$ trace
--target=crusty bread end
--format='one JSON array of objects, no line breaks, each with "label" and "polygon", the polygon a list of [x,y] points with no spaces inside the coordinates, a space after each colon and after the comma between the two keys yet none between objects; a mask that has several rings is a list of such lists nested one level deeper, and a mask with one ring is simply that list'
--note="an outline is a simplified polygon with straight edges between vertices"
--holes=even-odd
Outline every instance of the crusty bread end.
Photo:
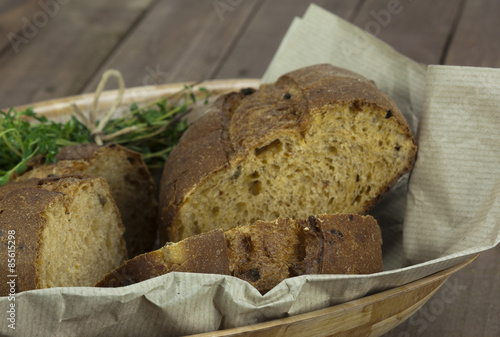
[{"label": "crusty bread end", "polygon": [[374,217],[349,214],[311,216],[306,220],[294,220],[290,218],[279,218],[272,222],[258,221],[252,224],[237,227],[225,232],[217,230],[193,236],[176,243],[170,243],[158,250],[138,256],[107,275],[96,286],[107,287],[124,286],[175,271],[232,275],[248,282],[264,294],[285,279],[290,277],[309,274],[368,274],[382,271],[383,267],[381,246],[382,242],[380,229]]}]

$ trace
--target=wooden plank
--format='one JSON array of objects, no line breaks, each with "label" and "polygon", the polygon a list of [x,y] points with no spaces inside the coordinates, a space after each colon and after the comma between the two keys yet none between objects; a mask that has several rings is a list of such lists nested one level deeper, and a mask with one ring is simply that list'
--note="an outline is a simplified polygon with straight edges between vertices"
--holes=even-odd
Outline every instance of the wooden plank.
[{"label": "wooden plank", "polygon": [[500,22],[498,15],[500,12],[500,2],[488,0],[476,0],[469,1],[465,4],[463,13],[459,22],[446,56],[445,60],[445,64],[471,66],[494,67],[500,67],[500,30]]},{"label": "wooden plank", "polygon": [[411,1],[407,0],[397,1],[377,0],[367,0],[353,22],[358,26],[383,40],[400,52],[418,62],[426,64],[436,64],[440,63],[442,53],[445,47],[455,19],[459,11],[461,0],[440,1],[428,0]]},{"label": "wooden plank", "polygon": [[[257,78],[262,77],[294,17],[302,17],[311,1],[297,0],[267,0],[259,9],[257,13],[225,61],[222,67],[213,74],[213,78],[238,78],[242,77]],[[350,1],[330,1],[322,0],[314,3],[344,18],[348,19],[352,17],[355,11],[357,5],[362,0]]]},{"label": "wooden plank", "polygon": [[121,70],[128,87],[183,81],[195,81],[209,78],[245,25],[248,17],[252,15],[254,9],[259,5],[259,1],[202,1],[198,2],[182,0],[157,2],[142,22],[118,48],[83,91],[93,91],[97,85],[102,72],[110,68]]},{"label": "wooden plank", "polygon": [[28,41],[20,45],[18,54],[13,48],[7,48],[0,57],[0,73],[2,77],[0,84],[0,100],[3,106],[10,106],[78,93],[89,78],[150,4],[154,0],[113,0],[105,1],[95,0],[81,1],[55,0],[51,3],[59,6],[57,13],[51,15],[49,10],[39,9],[31,18],[28,23],[32,25],[30,34],[23,37]]},{"label": "wooden plank", "polygon": [[39,11],[40,9],[38,2],[40,0],[23,0],[21,1],[4,1],[0,3],[0,54],[7,48],[12,48],[15,43],[15,36],[12,34],[20,34],[21,29],[25,26],[25,20],[29,20],[35,12]]},{"label": "wooden plank", "polygon": [[456,274],[452,275],[445,285],[417,312],[409,319],[388,333],[384,337],[419,336],[454,336],[458,337],[477,336],[500,336],[500,281],[500,245],[490,250],[482,253],[475,261]]}]

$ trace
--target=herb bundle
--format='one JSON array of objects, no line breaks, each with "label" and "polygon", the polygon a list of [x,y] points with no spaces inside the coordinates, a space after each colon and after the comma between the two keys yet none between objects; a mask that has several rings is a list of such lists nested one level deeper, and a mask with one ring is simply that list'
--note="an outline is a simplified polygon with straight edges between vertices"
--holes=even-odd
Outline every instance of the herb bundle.
[{"label": "herb bundle", "polygon": [[[86,143],[90,141],[90,136],[88,131],[77,119],[73,117],[67,122],[63,124],[50,121],[45,117],[41,116],[37,116],[33,110],[29,108],[24,111],[18,112],[12,107],[7,113],[0,111],[0,185],[6,184],[13,173],[22,173],[26,168],[27,163],[34,155],[41,154],[46,155],[47,162],[54,162],[60,147],[70,145],[81,143]],[[26,118],[31,118],[37,122],[33,123],[26,120]]]},{"label": "herb bundle", "polygon": [[[99,132],[100,139],[116,143],[141,153],[146,164],[151,168],[162,167],[170,152],[188,126],[185,116],[197,100],[191,86],[184,86],[184,90],[176,94],[176,100],[171,102],[173,96],[161,99],[142,107],[134,103],[130,107],[130,111],[119,118],[107,120]],[[87,120],[80,120],[73,116],[66,123],[59,123],[49,120],[43,116],[39,116],[30,108],[19,112],[12,108],[7,112],[0,112],[0,185],[6,184],[14,172],[19,174],[24,171],[29,160],[36,155],[45,155],[47,164],[55,162],[60,147],[71,145],[95,142],[95,135]],[[206,104],[208,97],[208,93],[205,88],[200,89]],[[96,125],[102,122],[97,120]]]}]

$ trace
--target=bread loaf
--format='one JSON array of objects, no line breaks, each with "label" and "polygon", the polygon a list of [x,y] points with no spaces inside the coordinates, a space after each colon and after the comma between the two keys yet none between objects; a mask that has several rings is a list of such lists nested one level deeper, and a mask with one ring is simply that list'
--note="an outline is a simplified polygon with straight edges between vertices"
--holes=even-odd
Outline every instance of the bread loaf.
[{"label": "bread loaf", "polygon": [[0,187],[0,256],[11,257],[15,260],[14,270],[10,270],[7,263],[0,264],[0,271],[2,279],[0,283],[0,296],[9,295],[8,275],[16,275],[15,280],[16,293],[27,290],[66,286],[92,286],[106,274],[123,263],[127,255],[123,234],[124,230],[118,210],[110,193],[106,181],[102,178],[94,178],[77,175],[46,179],[33,179],[19,183],[13,183]]},{"label": "bread loaf", "polygon": [[259,219],[270,221],[278,217],[304,218],[311,214],[334,213],[354,213],[365,214],[398,179],[412,168],[417,150],[412,134],[404,117],[391,99],[375,87],[374,83],[352,72],[325,64],[304,68],[282,76],[276,83],[261,85],[257,91],[248,89],[221,96],[211,109],[187,130],[165,164],[160,189],[160,235],[162,241],[177,241],[192,235],[220,228],[224,230]]},{"label": "bread loaf", "polygon": [[101,287],[115,287],[124,286],[136,283],[174,271],[183,272],[190,272],[207,273],[229,275],[229,270],[227,250],[223,233],[221,230],[216,230],[190,237],[182,241],[175,243],[168,243],[158,250],[140,255],[128,261],[120,267],[105,276],[96,286]]},{"label": "bread loaf", "polygon": [[157,236],[157,203],[155,197],[155,184],[140,154],[136,152],[115,144],[110,144],[103,146],[98,146],[94,144],[81,144],[83,145],[70,146],[61,148],[57,156],[57,163],[45,165],[45,158],[40,156],[30,162],[26,172],[15,178],[16,182],[34,178],[42,178],[67,174],[80,173],[98,177],[102,177],[106,180],[123,219],[123,223],[126,229],[125,236],[129,256],[134,256],[144,252],[152,250]]},{"label": "bread loaf", "polygon": [[310,216],[307,220],[294,220],[290,218],[279,218],[272,222],[258,221],[250,225],[240,226],[224,232],[216,230],[189,237],[177,243],[169,243],[161,249],[135,257],[104,277],[96,286],[109,287],[124,286],[174,271],[221,274],[235,276],[248,282],[264,294],[283,280],[290,277],[309,274],[365,274],[378,272],[383,270],[381,246],[382,240],[378,223],[370,216],[363,216],[351,214]]}]

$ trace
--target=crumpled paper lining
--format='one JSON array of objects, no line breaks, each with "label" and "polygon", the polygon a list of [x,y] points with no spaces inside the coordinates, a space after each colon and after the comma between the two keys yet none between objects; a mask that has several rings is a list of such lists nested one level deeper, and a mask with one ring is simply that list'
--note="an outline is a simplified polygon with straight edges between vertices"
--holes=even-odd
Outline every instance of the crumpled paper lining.
[{"label": "crumpled paper lining", "polygon": [[[326,62],[355,71],[375,81],[379,88],[392,96],[407,118],[419,144],[418,158],[407,192],[407,176],[383,199],[373,212],[383,230],[385,272],[369,275],[311,275],[287,279],[263,296],[246,282],[229,276],[182,273],[173,273],[126,287],[113,289],[84,287],[43,289],[16,294],[16,330],[9,329],[5,320],[0,326],[0,334],[11,336],[178,336],[246,325],[320,309],[404,284],[452,266],[477,253],[495,246],[500,241],[499,192],[500,137],[498,133],[500,97],[500,70],[475,68],[435,66],[427,67],[409,60],[367,33],[312,4],[304,17],[293,22],[263,79],[265,83],[274,80],[281,74],[308,65]],[[5,296],[0,301],[1,310],[8,308],[9,302]]]}]

